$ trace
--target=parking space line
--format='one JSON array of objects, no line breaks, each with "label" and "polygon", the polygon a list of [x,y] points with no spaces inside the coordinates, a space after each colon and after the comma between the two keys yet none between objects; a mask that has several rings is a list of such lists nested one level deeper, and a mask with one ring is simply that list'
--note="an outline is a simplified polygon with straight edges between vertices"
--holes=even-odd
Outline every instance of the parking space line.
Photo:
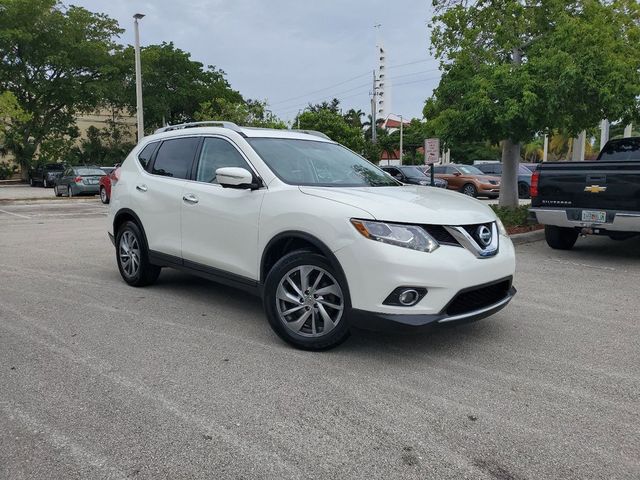
[{"label": "parking space line", "polygon": [[31,219],[31,217],[24,215],[14,213],[1,209],[0,208],[0,212],[10,215],[15,216],[21,218],[27,219]]}]

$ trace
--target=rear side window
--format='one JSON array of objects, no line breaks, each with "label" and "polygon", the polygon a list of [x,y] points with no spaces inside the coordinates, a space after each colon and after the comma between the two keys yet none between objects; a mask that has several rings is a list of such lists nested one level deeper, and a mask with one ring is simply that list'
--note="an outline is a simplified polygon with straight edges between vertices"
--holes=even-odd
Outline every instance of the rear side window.
[{"label": "rear side window", "polygon": [[146,171],[150,160],[154,152],[158,145],[158,142],[153,142],[144,147],[142,151],[138,155],[138,160],[141,165]]},{"label": "rear side window", "polygon": [[152,174],[176,178],[185,179],[189,177],[193,161],[200,139],[197,137],[190,137],[168,140],[164,141],[159,148],[152,166]]},{"label": "rear side window", "polygon": [[434,173],[437,174],[445,174],[446,170],[446,167],[442,166],[434,166]]}]

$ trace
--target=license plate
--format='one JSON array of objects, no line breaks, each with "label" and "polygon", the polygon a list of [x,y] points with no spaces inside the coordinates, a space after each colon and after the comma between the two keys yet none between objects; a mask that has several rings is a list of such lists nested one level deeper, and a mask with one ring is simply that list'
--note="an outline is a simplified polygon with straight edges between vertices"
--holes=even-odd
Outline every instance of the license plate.
[{"label": "license plate", "polygon": [[89,184],[93,185],[98,184],[99,181],[95,179],[89,179]]},{"label": "license plate", "polygon": [[582,210],[582,222],[599,223],[606,223],[606,211],[600,211]]}]

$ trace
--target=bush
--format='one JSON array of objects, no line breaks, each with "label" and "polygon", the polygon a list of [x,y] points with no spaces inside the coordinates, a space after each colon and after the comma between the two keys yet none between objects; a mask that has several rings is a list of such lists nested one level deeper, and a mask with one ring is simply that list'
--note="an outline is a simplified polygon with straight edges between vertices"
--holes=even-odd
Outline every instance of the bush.
[{"label": "bush", "polygon": [[0,162],[0,180],[4,180],[10,178],[13,174],[17,172],[17,166],[12,164],[9,164],[5,162]]},{"label": "bush", "polygon": [[491,205],[491,207],[500,219],[506,228],[512,227],[528,225],[528,212],[530,205],[523,205],[514,209],[510,208],[501,207],[497,205]]}]

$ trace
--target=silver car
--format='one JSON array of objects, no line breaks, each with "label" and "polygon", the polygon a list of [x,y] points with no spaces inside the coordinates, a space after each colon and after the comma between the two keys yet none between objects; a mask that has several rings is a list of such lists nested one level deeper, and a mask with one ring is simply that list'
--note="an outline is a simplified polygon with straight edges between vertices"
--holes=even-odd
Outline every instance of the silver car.
[{"label": "silver car", "polygon": [[54,194],[59,197],[65,195],[71,197],[79,195],[97,195],[99,192],[99,185],[100,177],[106,175],[104,171],[98,167],[77,166],[73,167],[68,167],[64,172],[61,177],[58,178],[54,187]]}]

